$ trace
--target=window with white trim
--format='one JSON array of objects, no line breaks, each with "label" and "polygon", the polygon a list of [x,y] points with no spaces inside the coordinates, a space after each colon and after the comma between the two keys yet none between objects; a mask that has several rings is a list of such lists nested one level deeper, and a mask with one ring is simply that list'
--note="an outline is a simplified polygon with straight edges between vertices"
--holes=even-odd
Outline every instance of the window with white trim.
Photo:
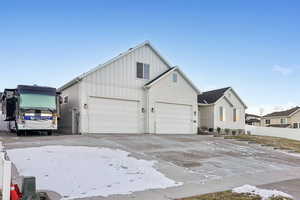
[{"label": "window with white trim", "polygon": [[287,124],[287,118],[281,118],[280,121],[281,124]]},{"label": "window with white trim", "polygon": [[298,128],[299,128],[298,124],[299,125],[298,123],[293,123],[293,128],[297,129]]},{"label": "window with white trim", "polygon": [[239,115],[238,117],[239,113],[238,115],[238,109],[234,108],[233,111],[233,121],[236,122],[239,120]]},{"label": "window with white trim", "polygon": [[225,108],[221,106],[220,108],[219,106],[219,120],[221,121],[225,121]]},{"label": "window with white trim", "polygon": [[136,77],[142,79],[149,79],[150,77],[150,65],[148,64],[137,62],[136,69],[137,69],[136,72]]},{"label": "window with white trim", "polygon": [[266,119],[265,122],[266,124],[270,124],[271,122],[271,120],[270,119]]},{"label": "window with white trim", "polygon": [[173,73],[172,75],[172,79],[175,84],[178,80],[178,77],[176,73]]}]

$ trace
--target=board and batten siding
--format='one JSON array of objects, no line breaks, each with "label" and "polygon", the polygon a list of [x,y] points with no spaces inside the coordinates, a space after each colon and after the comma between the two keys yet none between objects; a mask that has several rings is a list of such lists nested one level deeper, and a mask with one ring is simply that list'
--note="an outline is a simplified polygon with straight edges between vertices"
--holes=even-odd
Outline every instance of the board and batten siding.
[{"label": "board and batten siding", "polygon": [[200,128],[203,127],[210,128],[214,128],[214,106],[212,105],[207,105],[203,106],[199,106],[199,123],[198,123]]},{"label": "board and batten siding", "polygon": [[[215,116],[214,121],[214,126],[215,130],[218,126],[219,127],[223,129],[227,128],[232,129],[245,129],[245,107],[231,90],[228,90],[225,94],[226,97],[230,102],[233,106],[231,106],[227,100],[224,97],[219,101],[215,104],[214,109]],[[220,107],[223,107],[225,110],[225,119],[224,121],[220,121]],[[233,109],[236,108],[239,116],[237,121],[233,121]]]},{"label": "board and batten siding", "polygon": [[[169,68],[151,48],[147,44],[105,66],[84,77],[80,84],[79,91],[80,89],[80,100],[81,104],[80,109],[80,133],[89,133],[88,121],[89,103],[89,98],[93,97],[102,98],[107,98],[125,100],[131,100],[138,101],[140,106],[139,110],[146,107],[145,93],[143,86],[149,81],[165,71],[169,69]],[[136,78],[136,63],[139,62],[145,63],[150,65],[150,80],[143,79]],[[139,116],[140,128],[140,133],[145,133],[145,113],[140,112]],[[115,119],[117,125],[118,121],[122,120],[120,117]],[[87,104],[87,108],[82,107],[83,104]]]},{"label": "board and batten siding", "polygon": [[[74,109],[79,110],[80,104],[79,102],[80,98],[79,93],[79,89],[80,83],[77,83],[67,88],[61,92],[61,96],[63,99],[63,103],[59,106],[61,106],[61,114],[60,112],[61,117],[59,121],[59,127],[61,130],[63,132],[71,134],[72,133],[73,115]],[[67,96],[68,98],[68,103],[65,103],[63,98]]]},{"label": "board and batten siding", "polygon": [[[156,116],[156,107],[157,103],[166,103],[173,104],[186,105],[191,106],[192,109],[191,114],[191,118],[193,122],[192,129],[192,133],[197,133],[198,121],[198,116],[197,93],[194,89],[182,76],[179,72],[175,70],[159,81],[149,89],[148,94],[148,104],[149,104],[147,112],[149,116],[149,121],[148,119],[149,124],[145,125],[149,133],[155,133]],[[173,74],[177,74],[177,82],[173,82],[172,78]],[[152,108],[154,108],[154,112],[151,111]]]}]

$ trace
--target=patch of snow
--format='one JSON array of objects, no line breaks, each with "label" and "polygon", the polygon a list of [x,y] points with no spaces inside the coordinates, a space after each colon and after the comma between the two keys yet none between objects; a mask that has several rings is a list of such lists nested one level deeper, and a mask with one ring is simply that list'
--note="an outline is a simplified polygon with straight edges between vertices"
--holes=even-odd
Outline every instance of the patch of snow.
[{"label": "patch of snow", "polygon": [[284,154],[296,157],[300,158],[300,153],[292,153],[281,150],[278,150],[279,152]]},{"label": "patch of snow", "polygon": [[290,198],[292,199],[293,197],[290,195],[283,192],[277,190],[273,190],[261,189],[254,186],[248,185],[243,185],[245,186],[238,187],[233,189],[232,191],[236,193],[247,193],[253,195],[258,195],[263,198],[261,199],[264,200],[268,200],[269,198],[274,196],[275,197],[280,196]]},{"label": "patch of snow", "polygon": [[130,153],[125,151],[106,148],[75,146],[44,146],[40,147],[7,150],[8,155],[16,166],[19,173],[23,176],[36,176],[37,188],[40,189],[54,191],[63,196],[63,199],[81,198],[95,196],[107,196],[115,194],[129,194],[135,191],[141,191],[149,189],[164,188],[182,185],[166,177],[154,168],[156,161],[150,161],[142,160],[129,156]]}]

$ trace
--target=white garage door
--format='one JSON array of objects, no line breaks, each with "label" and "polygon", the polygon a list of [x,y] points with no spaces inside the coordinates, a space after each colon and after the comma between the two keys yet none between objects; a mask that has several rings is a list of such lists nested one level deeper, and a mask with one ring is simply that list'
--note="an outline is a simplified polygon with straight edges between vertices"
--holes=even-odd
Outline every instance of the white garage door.
[{"label": "white garage door", "polygon": [[193,133],[192,128],[193,123],[192,120],[192,106],[188,105],[173,104],[161,103],[157,103],[156,106],[156,133],[161,134],[191,134]]},{"label": "white garage door", "polygon": [[139,116],[138,107],[138,101],[133,101],[113,99],[97,98],[91,97],[89,100],[89,132],[92,133],[138,133],[139,131],[138,114]]}]

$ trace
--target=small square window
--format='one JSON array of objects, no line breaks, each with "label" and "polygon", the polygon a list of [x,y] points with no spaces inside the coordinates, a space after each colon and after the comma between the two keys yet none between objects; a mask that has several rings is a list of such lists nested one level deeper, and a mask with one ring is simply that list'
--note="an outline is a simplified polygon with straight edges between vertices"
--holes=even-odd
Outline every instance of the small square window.
[{"label": "small square window", "polygon": [[267,124],[270,124],[270,120],[265,120],[266,125]]},{"label": "small square window", "polygon": [[174,72],[172,78],[174,83],[176,83],[178,79],[176,72],[175,74]]},{"label": "small square window", "polygon": [[64,102],[66,105],[69,101],[69,100],[68,96],[65,96],[64,98]]},{"label": "small square window", "polygon": [[137,67],[136,74],[137,78],[146,79],[150,79],[150,65],[148,64],[137,62]]},{"label": "small square window", "polygon": [[297,129],[298,127],[298,123],[294,123],[293,125],[294,126],[292,127]]}]

